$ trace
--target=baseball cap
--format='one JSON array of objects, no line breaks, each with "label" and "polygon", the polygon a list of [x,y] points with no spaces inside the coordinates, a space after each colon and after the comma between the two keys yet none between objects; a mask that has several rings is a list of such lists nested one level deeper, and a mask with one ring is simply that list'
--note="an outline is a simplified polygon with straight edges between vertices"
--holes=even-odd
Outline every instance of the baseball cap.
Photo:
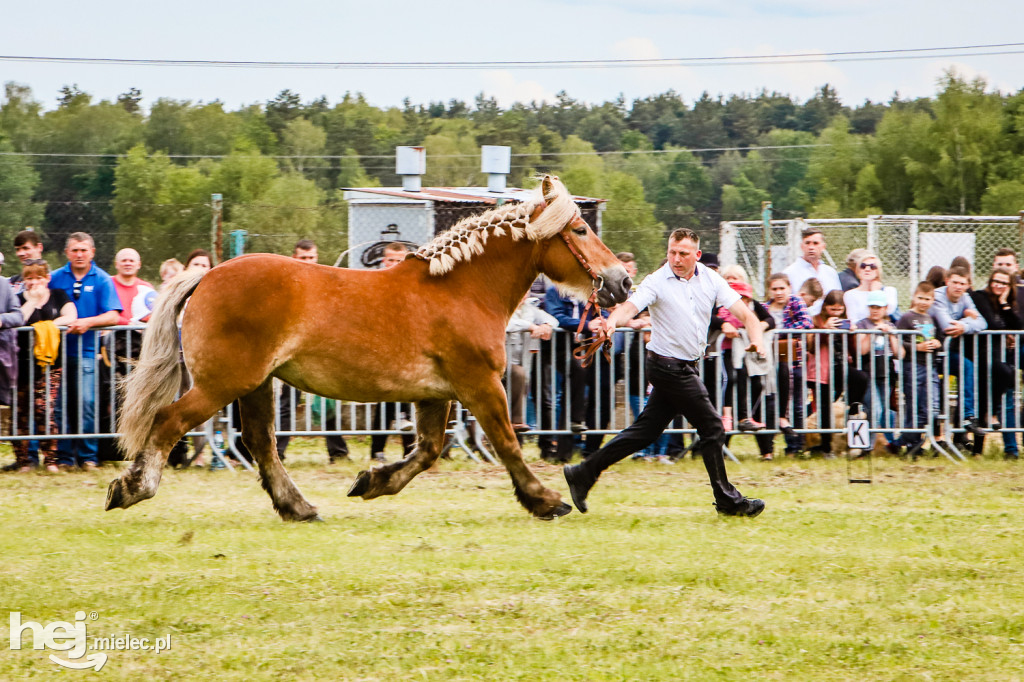
[{"label": "baseball cap", "polygon": [[872,291],[868,293],[867,300],[867,306],[869,307],[876,306],[887,307],[888,303],[887,297],[883,291]]},{"label": "baseball cap", "polygon": [[717,270],[720,266],[717,254],[712,252],[702,252],[699,262],[710,268]]},{"label": "baseball cap", "polygon": [[753,298],[753,293],[752,287],[750,284],[743,282],[730,282],[729,284],[732,289],[742,296]]}]

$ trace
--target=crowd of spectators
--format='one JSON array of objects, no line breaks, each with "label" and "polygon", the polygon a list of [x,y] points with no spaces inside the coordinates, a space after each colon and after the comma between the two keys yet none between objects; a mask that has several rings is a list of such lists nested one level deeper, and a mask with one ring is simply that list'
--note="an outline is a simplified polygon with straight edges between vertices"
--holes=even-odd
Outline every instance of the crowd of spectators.
[{"label": "crowd of spectators", "polygon": [[[886,283],[880,258],[867,249],[851,250],[842,273],[825,263],[827,244],[820,229],[809,228],[801,235],[801,258],[766,279],[766,301],[757,300],[747,271],[735,264],[719,270],[772,340],[775,352],[766,360],[748,352],[748,329],[726,309],[715,310],[707,343],[702,377],[729,435],[754,434],[761,458],[773,459],[777,434],[784,436],[783,454],[832,457],[837,409],[851,417],[866,417],[884,437],[889,452],[919,452],[927,439],[943,444],[938,416],[945,375],[956,378],[958,406],[949,425],[954,443],[980,455],[988,432],[1000,429],[1006,458],[1018,457],[1017,415],[1013,397],[1024,352],[1013,333],[1022,329],[1019,265],[1013,249],[998,250],[984,289],[972,290],[971,263],[959,256],[946,269],[936,265],[914,289],[909,311],[900,312],[897,288]],[[39,434],[39,440],[13,440],[15,461],[7,470],[95,468],[100,463],[96,439],[87,437],[116,422],[97,392],[97,366],[110,366],[112,355],[138,354],[139,340],[108,350],[97,329],[110,326],[146,324],[159,288],[139,278],[142,256],[131,247],[119,250],[111,277],[94,262],[95,244],[88,233],[72,233],[65,244],[66,264],[51,273],[37,234],[29,229],[16,235],[13,246],[22,267],[8,280],[0,277],[0,403],[14,406],[16,434]],[[508,324],[508,385],[512,426],[522,439],[535,430],[542,459],[567,463],[577,451],[585,458],[601,447],[614,412],[616,383],[623,382],[626,405],[636,418],[650,389],[643,372],[644,343],[649,337],[649,315],[641,313],[613,338],[613,360],[599,356],[588,367],[572,357],[572,348],[600,330],[610,311],[595,311],[540,279],[524,297]],[[399,430],[406,453],[414,446],[412,405],[384,404],[373,413],[373,431]],[[182,262],[172,258],[159,265],[161,285],[185,270],[212,268],[211,254],[198,248]],[[685,453],[685,441],[678,433],[664,436],[637,457],[669,462]],[[285,384],[279,388],[279,430],[292,431],[300,395]],[[348,445],[340,433],[326,437],[329,462],[349,457]],[[323,430],[342,431],[340,412],[331,402],[320,414]],[[316,264],[319,256],[314,242],[300,239],[291,257]],[[402,261],[409,248],[397,242],[383,249],[382,269]],[[370,457],[383,462],[387,436],[379,433],[372,439]],[[635,282],[639,273],[634,255],[625,251],[617,255]],[[201,463],[201,437],[190,460],[179,451],[171,462]],[[700,262],[718,271],[716,254],[704,253]],[[277,452],[284,459],[290,438],[278,436]],[[46,439],[46,435],[84,434],[79,438]]]}]

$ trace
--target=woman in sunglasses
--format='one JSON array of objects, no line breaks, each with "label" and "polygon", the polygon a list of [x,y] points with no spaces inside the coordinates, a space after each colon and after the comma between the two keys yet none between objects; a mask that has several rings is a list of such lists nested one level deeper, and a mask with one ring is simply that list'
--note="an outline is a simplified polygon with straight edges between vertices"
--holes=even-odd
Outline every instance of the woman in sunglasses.
[{"label": "woman in sunglasses", "polygon": [[846,292],[843,298],[848,318],[854,326],[861,320],[868,318],[867,300],[869,292],[881,290],[886,297],[887,303],[886,313],[890,318],[897,313],[898,301],[897,290],[891,286],[885,286],[882,281],[883,276],[881,263],[877,255],[867,251],[857,265],[857,272],[860,282],[859,286]]}]

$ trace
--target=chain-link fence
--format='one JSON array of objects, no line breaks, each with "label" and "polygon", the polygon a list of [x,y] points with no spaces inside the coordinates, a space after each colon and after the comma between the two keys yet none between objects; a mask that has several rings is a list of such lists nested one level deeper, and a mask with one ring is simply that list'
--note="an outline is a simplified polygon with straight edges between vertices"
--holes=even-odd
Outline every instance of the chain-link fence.
[{"label": "chain-link fence", "polygon": [[757,221],[728,221],[720,224],[720,261],[724,264],[739,264],[745,268],[759,297],[764,297],[764,283],[767,275],[781,270],[800,257],[800,233],[806,226],[822,229],[828,249],[823,260],[840,271],[844,269],[847,253],[856,248],[866,248],[876,253],[883,264],[884,283],[897,288],[901,310],[908,307],[914,285],[923,279],[933,265],[948,268],[953,257],[963,256],[974,265],[974,284],[979,287],[989,272],[994,255],[999,248],[1010,247],[1019,252],[1024,244],[1024,224],[1019,216],[943,216],[883,215],[857,219],[799,219],[784,221],[771,221],[769,230],[770,260],[765,254],[765,224]]}]

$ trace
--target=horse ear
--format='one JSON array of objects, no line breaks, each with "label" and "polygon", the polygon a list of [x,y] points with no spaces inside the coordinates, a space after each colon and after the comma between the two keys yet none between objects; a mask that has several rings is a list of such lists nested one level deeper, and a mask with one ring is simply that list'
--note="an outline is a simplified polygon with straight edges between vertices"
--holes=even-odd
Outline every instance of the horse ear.
[{"label": "horse ear", "polygon": [[542,180],[542,194],[545,200],[551,200],[555,198],[557,191],[555,184],[557,177],[549,175],[545,175]]}]

